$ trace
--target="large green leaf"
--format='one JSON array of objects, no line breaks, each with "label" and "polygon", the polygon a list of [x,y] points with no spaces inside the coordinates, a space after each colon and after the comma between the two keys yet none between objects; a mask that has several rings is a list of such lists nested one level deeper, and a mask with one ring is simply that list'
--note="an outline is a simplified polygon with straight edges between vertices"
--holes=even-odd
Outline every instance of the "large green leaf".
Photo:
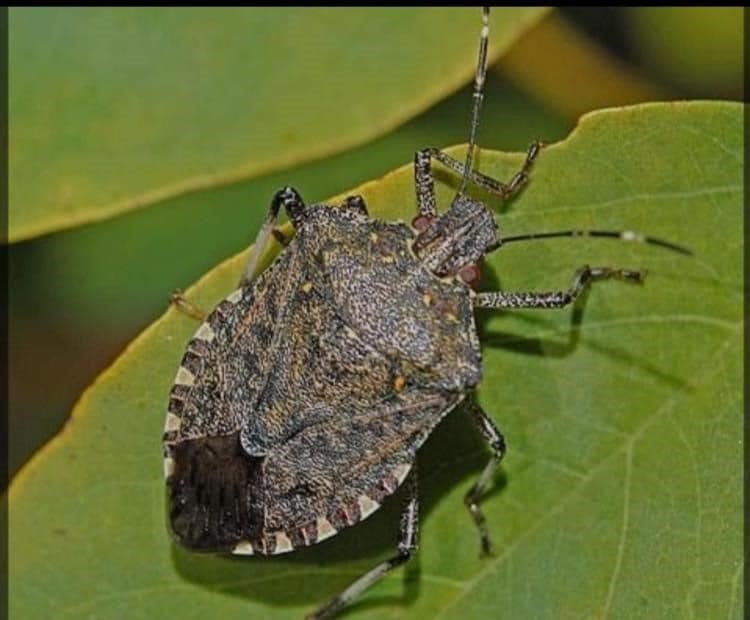
[{"label": "large green leaf", "polygon": [[[528,618],[739,618],[743,617],[741,440],[742,436],[742,106],[728,103],[651,104],[587,115],[570,138],[543,151],[528,189],[498,218],[505,234],[573,227],[633,228],[684,243],[696,251],[694,259],[646,246],[575,240],[511,245],[492,255],[484,286],[518,290],[563,288],[576,268],[585,262],[649,268],[644,288],[615,282],[596,283],[583,312],[480,313],[485,372],[479,400],[505,432],[510,452],[484,505],[498,551],[494,558],[478,559],[478,540],[461,500],[488,454],[463,413],[449,415],[419,455],[423,498],[423,534],[418,559],[367,593],[351,617]],[[20,618],[150,618],[154,617],[297,618],[311,609],[391,551],[396,538],[398,501],[391,501],[370,519],[320,545],[284,557],[242,559],[191,554],[172,545],[165,528],[160,440],[166,397],[185,344],[196,325],[172,310],[140,336],[82,397],[66,430],[24,468],[12,485],[10,496],[10,615]],[[404,168],[360,188],[374,214],[407,217],[412,194],[411,169]],[[197,302],[209,307],[234,287],[244,256],[218,266],[188,293]],[[484,171],[506,179],[522,156],[483,152],[479,164]],[[451,190],[442,186],[439,197],[444,206]]]},{"label": "large green leaf", "polygon": [[[182,192],[251,177],[343,150],[387,132],[459,87],[472,75],[480,21],[477,9],[196,9],[16,9],[10,12],[10,222],[9,235],[13,241],[117,214]],[[538,8],[497,10],[493,13],[491,58],[495,58],[542,12]]]}]

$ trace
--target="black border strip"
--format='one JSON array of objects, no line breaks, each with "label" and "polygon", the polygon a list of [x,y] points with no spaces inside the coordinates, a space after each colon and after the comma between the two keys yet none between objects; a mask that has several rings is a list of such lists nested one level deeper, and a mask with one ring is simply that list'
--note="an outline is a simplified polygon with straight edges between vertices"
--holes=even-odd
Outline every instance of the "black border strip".
[{"label": "black border strip", "polygon": [[0,112],[2,116],[2,128],[0,132],[2,143],[0,154],[2,158],[0,185],[3,189],[2,204],[0,211],[0,227],[2,227],[2,251],[0,255],[3,298],[0,304],[4,328],[0,350],[0,365],[5,373],[0,396],[2,404],[2,414],[0,418],[0,434],[3,454],[0,475],[2,475],[2,492],[0,497],[0,569],[2,580],[0,599],[6,601],[0,608],[0,618],[9,618],[9,593],[9,564],[8,548],[9,538],[8,503],[7,491],[9,479],[9,424],[8,398],[9,394],[9,361],[8,356],[9,334],[8,311],[9,292],[8,283],[8,210],[9,206],[8,171],[9,160],[8,75],[9,48],[8,33],[8,7],[3,7],[0,11],[0,37],[2,41],[0,48],[3,57],[0,61],[0,82],[3,93],[0,97]]},{"label": "black border strip", "polygon": [[[749,294],[750,251],[748,249],[748,241],[750,237],[750,226],[748,222],[748,198],[747,189],[750,178],[747,166],[749,152],[747,131],[750,126],[750,109],[748,105],[748,87],[750,83],[750,69],[748,65],[748,59],[750,51],[750,44],[748,40],[748,33],[750,21],[750,14],[745,6],[743,13],[744,56],[743,61],[743,87],[742,100],[745,104],[743,118],[743,138],[744,164],[743,197],[744,210],[743,219],[744,247],[744,277],[743,316],[747,317]],[[750,576],[747,569],[747,563],[750,556],[750,511],[747,504],[750,493],[750,454],[748,447],[750,440],[750,421],[748,417],[748,399],[750,395],[750,388],[748,380],[748,371],[750,359],[750,334],[747,329],[747,325],[743,323],[744,357],[744,377],[743,400],[744,410],[743,427],[744,443],[743,447],[744,463],[744,487],[743,491],[744,519],[744,559],[745,565],[743,599],[750,585]]]}]

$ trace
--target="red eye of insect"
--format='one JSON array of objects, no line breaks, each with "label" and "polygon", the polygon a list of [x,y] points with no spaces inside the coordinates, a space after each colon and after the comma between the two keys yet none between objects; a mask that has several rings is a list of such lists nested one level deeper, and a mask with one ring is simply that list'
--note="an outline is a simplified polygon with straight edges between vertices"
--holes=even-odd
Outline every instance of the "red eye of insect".
[{"label": "red eye of insect", "polygon": [[459,278],[464,281],[467,285],[472,286],[476,285],[479,281],[481,277],[481,271],[479,265],[476,263],[468,263],[462,267],[458,272]]},{"label": "red eye of insect", "polygon": [[412,221],[412,227],[421,232],[425,230],[430,224],[433,218],[425,215],[417,215]]}]

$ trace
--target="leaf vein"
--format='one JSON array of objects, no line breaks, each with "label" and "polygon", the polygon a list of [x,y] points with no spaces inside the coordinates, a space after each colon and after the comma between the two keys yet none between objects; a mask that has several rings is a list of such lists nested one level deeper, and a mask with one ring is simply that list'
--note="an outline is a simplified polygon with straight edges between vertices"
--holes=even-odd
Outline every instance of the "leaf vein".
[{"label": "leaf vein", "polygon": [[602,617],[606,618],[609,614],[614,597],[617,583],[620,574],[629,524],[630,502],[631,501],[630,494],[632,483],[633,457],[633,443],[632,439],[626,444],[625,475],[623,505],[623,518],[620,539],[619,539],[613,572],[609,583],[607,596],[603,610]]},{"label": "leaf vein", "polygon": [[[478,572],[476,576],[469,581],[466,588],[451,604],[446,606],[434,619],[439,620],[445,617],[446,613],[468,594],[477,587],[480,582],[503,562],[509,559],[522,543],[553,517],[563,510],[568,501],[578,493],[583,485],[593,478],[613,458],[623,450],[627,450],[629,445],[633,445],[654,422],[662,415],[670,411],[674,403],[682,394],[671,396],[651,415],[645,418],[638,427],[631,432],[629,438],[623,443],[621,447],[592,467],[585,478],[580,480],[571,490],[552,504],[547,512],[539,516],[535,522],[500,554],[494,558],[490,559],[484,568]],[[709,373],[704,373],[705,366],[697,369],[695,375],[699,379],[690,383],[694,385],[708,383],[720,371],[721,365],[715,362],[724,355],[726,350],[735,340],[735,334],[731,334],[719,348],[706,367],[713,370]],[[742,326],[740,322],[737,331]]]}]

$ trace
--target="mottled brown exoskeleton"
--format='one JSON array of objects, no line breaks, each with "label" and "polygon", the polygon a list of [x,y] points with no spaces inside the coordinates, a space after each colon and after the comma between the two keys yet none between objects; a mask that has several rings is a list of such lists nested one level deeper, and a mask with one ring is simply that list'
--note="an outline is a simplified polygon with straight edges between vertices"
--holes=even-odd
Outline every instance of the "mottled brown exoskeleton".
[{"label": "mottled brown exoskeleton", "polygon": [[[324,540],[372,515],[402,484],[406,486],[397,555],[373,568],[314,614],[315,619],[332,616],[390,570],[408,560],[417,546],[418,516],[416,453],[439,422],[460,404],[469,409],[493,455],[466,497],[466,504],[479,530],[482,552],[490,551],[490,538],[478,503],[506,449],[502,435],[471,394],[482,378],[480,346],[474,322],[474,308],[559,308],[570,304],[593,279],[614,277],[639,282],[643,274],[636,270],[581,267],[568,290],[556,292],[475,292],[480,258],[505,242],[542,237],[589,235],[651,242],[684,252],[680,247],[629,232],[569,231],[501,238],[490,210],[464,192],[470,182],[506,199],[522,187],[541,145],[531,145],[523,168],[505,184],[472,170],[475,136],[485,77],[489,10],[484,8],[469,146],[464,164],[433,148],[417,152],[415,159],[417,214],[411,225],[372,219],[361,196],[351,196],[338,207],[304,204],[299,194],[289,186],[276,193],[239,287],[208,315],[187,347],[170,396],[164,439],[165,473],[168,490],[169,520],[175,540],[192,550],[265,555],[280,554]],[[283,206],[297,233],[268,270],[254,278],[259,256]],[[433,158],[462,175],[461,185],[447,212],[438,215],[430,166]],[[194,314],[185,299],[176,300]]]}]

